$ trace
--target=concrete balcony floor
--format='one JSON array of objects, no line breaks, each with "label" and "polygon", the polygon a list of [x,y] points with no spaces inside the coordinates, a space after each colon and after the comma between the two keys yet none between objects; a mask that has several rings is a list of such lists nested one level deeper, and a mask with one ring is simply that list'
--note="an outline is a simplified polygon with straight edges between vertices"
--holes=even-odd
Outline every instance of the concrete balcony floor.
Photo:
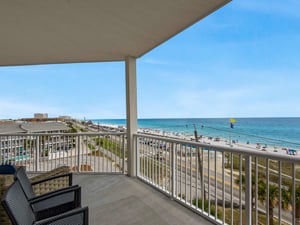
[{"label": "concrete balcony floor", "polygon": [[181,225],[185,224],[190,225],[211,225],[211,223],[200,216],[181,205],[171,199],[140,180],[122,175],[100,175],[74,174],[74,184],[79,184],[82,188],[82,206],[89,206],[89,216],[91,225],[98,225],[102,224],[109,225]]}]

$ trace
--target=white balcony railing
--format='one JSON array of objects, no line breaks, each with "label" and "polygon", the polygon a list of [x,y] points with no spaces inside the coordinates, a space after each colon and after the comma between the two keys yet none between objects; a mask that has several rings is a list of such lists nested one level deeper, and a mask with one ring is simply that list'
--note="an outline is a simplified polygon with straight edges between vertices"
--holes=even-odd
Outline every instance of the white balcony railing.
[{"label": "white balcony railing", "polygon": [[[182,204],[216,224],[299,224],[300,214],[300,174],[297,172],[300,164],[300,157],[278,153],[246,149],[214,144],[207,144],[141,134],[137,134],[133,136],[135,142],[137,177],[164,193],[174,200]],[[73,171],[83,173],[94,173],[127,174],[127,156],[126,137],[125,133],[90,133],[60,134],[26,134],[0,135],[0,164],[10,163],[26,167],[28,172],[42,172],[51,170],[61,165],[69,165]]]},{"label": "white balcony railing", "polygon": [[53,133],[51,134],[26,134],[0,135],[0,164],[14,164],[18,166],[26,166],[27,171],[32,172],[42,172],[51,170],[62,165],[67,165],[74,171],[78,172],[101,173],[126,173],[127,170],[125,146],[125,133],[87,133],[71,134]]},{"label": "white balcony railing", "polygon": [[142,180],[168,195],[175,200],[217,224],[299,224],[300,214],[300,174],[296,172],[300,164],[300,157],[277,153],[266,152],[233,147],[209,144],[157,137],[148,135],[135,135],[137,154],[137,175]]}]

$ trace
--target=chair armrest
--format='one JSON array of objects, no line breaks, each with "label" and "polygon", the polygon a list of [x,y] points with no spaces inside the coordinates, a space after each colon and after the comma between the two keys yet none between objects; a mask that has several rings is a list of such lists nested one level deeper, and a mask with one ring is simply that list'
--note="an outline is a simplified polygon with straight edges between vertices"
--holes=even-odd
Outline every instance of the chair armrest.
[{"label": "chair armrest", "polygon": [[84,225],[88,225],[89,222],[88,207],[83,207],[85,208],[77,208],[68,212],[51,217],[41,220],[34,222],[34,224],[32,225],[46,225],[51,224],[62,225],[71,224]]},{"label": "chair armrest", "polygon": [[55,215],[81,206],[81,187],[77,186],[71,186],[71,187],[60,190],[42,195],[28,200],[38,220],[39,219],[40,219]]},{"label": "chair armrest", "polygon": [[40,174],[32,177],[30,178],[31,182],[32,182],[44,179],[48,177],[52,177],[57,175],[71,173],[70,168],[69,166],[62,166],[55,168]]},{"label": "chair armrest", "polygon": [[71,186],[73,181],[73,174],[71,173],[65,173],[67,174],[62,174],[50,177],[45,178],[41,180],[31,182],[32,187],[36,195],[40,195],[52,191],[66,187]]},{"label": "chair armrest", "polygon": [[29,202],[36,202],[50,198],[60,195],[64,195],[65,193],[74,192],[79,195],[78,196],[81,200],[81,187],[78,185],[72,185],[74,186],[67,187],[57,190],[46,193],[42,195],[37,196],[30,199],[29,198]]},{"label": "chair armrest", "polygon": [[74,190],[76,191],[76,189],[80,189],[80,186],[78,185],[72,185],[74,186],[70,186],[59,189],[53,191],[47,192],[47,193],[36,196],[28,200],[30,201],[34,201],[36,199],[50,198],[56,195],[61,194],[65,192],[71,191]]},{"label": "chair armrest", "polygon": [[67,173],[65,174],[61,174],[49,177],[47,177],[43,179],[31,182],[32,185],[34,185],[48,181],[63,177],[67,177],[69,180],[69,186],[73,185],[72,184],[73,177],[73,173]]}]

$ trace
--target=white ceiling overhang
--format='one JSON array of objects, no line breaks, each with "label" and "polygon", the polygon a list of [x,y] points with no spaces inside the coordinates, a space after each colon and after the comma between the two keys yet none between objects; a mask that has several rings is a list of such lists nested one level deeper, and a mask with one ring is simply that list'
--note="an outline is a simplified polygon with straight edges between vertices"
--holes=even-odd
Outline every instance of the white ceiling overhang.
[{"label": "white ceiling overhang", "polygon": [[18,65],[87,62],[117,61],[124,60],[126,56],[140,57],[154,48],[224,5],[231,0],[24,0],[0,0],[0,65]]}]

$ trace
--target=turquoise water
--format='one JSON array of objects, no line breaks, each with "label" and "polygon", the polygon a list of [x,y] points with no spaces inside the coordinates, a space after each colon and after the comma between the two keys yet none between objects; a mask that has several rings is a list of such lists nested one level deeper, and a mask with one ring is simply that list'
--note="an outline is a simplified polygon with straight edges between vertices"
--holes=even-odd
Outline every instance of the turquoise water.
[{"label": "turquoise water", "polygon": [[[271,145],[282,146],[300,149],[300,118],[235,118],[236,122],[233,129],[230,126],[229,118],[203,118],[205,119],[197,118],[182,118],[178,119],[138,119],[138,128],[147,128],[193,135],[195,127],[197,131],[198,135],[227,138],[231,137],[232,140],[236,140],[244,142],[257,143],[261,143]],[[106,120],[98,119],[92,119],[94,123],[112,124],[126,126],[126,119],[120,119]]]}]

